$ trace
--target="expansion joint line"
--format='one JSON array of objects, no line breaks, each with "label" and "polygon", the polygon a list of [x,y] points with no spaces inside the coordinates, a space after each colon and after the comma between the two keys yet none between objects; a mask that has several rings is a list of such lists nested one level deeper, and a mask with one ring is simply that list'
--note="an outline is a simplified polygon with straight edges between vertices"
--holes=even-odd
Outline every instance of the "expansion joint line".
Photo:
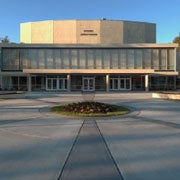
[{"label": "expansion joint line", "polygon": [[121,178],[121,180],[125,180],[124,179],[118,166],[109,148],[107,144],[101,131],[96,121],[94,120],[96,126],[103,141],[107,149],[107,151],[108,151],[113,162]]},{"label": "expansion joint line", "polygon": [[82,128],[85,122],[85,120],[83,120],[83,122],[80,128],[79,129],[78,133],[71,148],[65,162],[61,171],[58,177],[58,180],[60,180],[63,172],[68,161],[71,154],[76,143]]}]

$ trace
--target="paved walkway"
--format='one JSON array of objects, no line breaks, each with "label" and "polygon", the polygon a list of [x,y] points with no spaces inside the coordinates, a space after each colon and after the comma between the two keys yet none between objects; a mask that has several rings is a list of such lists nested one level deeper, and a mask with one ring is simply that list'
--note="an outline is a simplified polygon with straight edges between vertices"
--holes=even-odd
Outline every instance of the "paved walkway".
[{"label": "paved walkway", "polygon": [[22,95],[22,98],[16,99],[12,99],[0,100],[0,179],[5,180],[28,180],[32,179],[41,180],[72,180],[70,179],[85,180],[117,179],[132,180],[167,180],[171,179],[175,180],[179,180],[180,174],[180,158],[179,154],[180,150],[180,102],[155,99],[151,99],[151,93],[118,93],[106,94],[100,93],[96,95],[95,100],[103,102],[118,104],[122,104],[134,110],[130,115],[116,117],[94,118],[76,118],[56,115],[47,111],[50,106],[82,100],[81,94],[75,93],[66,94],[45,93],[33,93]]},{"label": "paved walkway", "polygon": [[62,180],[82,180],[86,179],[101,180],[122,180],[122,177],[109,151],[99,130],[97,125],[94,120],[85,120],[82,126],[70,153],[66,162],[65,166],[60,175],[59,179]]}]

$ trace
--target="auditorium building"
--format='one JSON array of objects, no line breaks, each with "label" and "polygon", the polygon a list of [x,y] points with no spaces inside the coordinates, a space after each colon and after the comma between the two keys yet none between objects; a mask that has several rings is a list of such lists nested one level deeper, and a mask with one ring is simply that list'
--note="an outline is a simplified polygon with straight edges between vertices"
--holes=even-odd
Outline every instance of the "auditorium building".
[{"label": "auditorium building", "polygon": [[79,91],[131,91],[170,90],[176,90],[176,81],[178,74],[177,65],[178,67],[176,52],[177,44],[156,44],[156,24],[151,23],[113,20],[104,20],[66,20],[46,21],[22,23],[20,26],[20,44],[9,43],[7,44],[0,44],[0,90],[45,91],[60,91],[64,92]]}]

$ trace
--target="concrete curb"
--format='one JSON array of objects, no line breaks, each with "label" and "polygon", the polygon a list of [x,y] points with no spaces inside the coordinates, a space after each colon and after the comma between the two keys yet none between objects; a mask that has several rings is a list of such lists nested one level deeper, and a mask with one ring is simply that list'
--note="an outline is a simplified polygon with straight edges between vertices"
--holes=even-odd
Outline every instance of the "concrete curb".
[{"label": "concrete curb", "polygon": [[158,93],[152,93],[152,98],[168,99],[176,100],[180,100],[180,93],[179,92],[175,93],[165,93],[161,92],[163,93],[160,92]]}]

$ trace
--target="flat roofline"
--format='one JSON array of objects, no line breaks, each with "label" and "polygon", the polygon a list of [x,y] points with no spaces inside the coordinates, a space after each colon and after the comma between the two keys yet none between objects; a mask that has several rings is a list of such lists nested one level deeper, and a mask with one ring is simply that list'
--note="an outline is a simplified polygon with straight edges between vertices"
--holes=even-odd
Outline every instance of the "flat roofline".
[{"label": "flat roofline", "polygon": [[134,23],[151,24],[156,25],[156,23],[143,21],[138,21],[128,20],[108,19],[105,17],[101,19],[63,19],[57,20],[59,19],[55,20],[49,19],[50,20],[46,19],[48,20],[33,21],[23,22],[19,24],[34,23],[49,22],[61,21],[65,22],[63,21],[100,21],[98,22],[104,21],[108,21],[106,22],[110,21],[113,22],[111,21],[116,22],[123,22]]},{"label": "flat roofline", "polygon": [[0,48],[177,48],[178,46],[178,44],[172,43],[163,44],[151,43],[146,43],[128,44],[32,44],[22,43],[18,44],[14,43],[10,43],[6,44],[0,43]]}]

